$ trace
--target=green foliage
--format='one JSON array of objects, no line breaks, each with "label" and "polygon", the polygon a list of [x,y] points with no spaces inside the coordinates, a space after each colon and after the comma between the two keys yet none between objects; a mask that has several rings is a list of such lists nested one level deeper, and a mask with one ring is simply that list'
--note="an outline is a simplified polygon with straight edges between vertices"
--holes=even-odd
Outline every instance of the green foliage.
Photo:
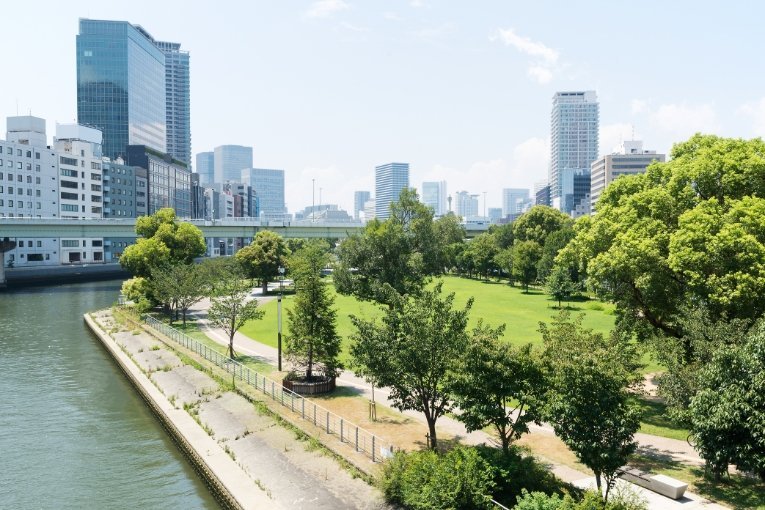
[{"label": "green foliage", "polygon": [[249,277],[260,280],[263,287],[263,292],[267,292],[267,283],[279,275],[278,267],[285,267],[289,253],[286,244],[281,236],[271,231],[264,230],[258,232],[250,245],[241,249],[236,253],[235,257]]},{"label": "green foliage", "polygon": [[458,447],[441,456],[432,450],[408,453],[398,452],[384,464],[381,480],[381,487],[386,498],[390,502],[411,510],[450,509],[492,509],[492,504],[490,500],[494,485],[494,470],[478,453],[475,448]]},{"label": "green foliage", "polygon": [[500,225],[491,225],[488,230],[488,232],[495,236],[499,248],[503,250],[511,247],[514,241],[513,224],[511,223]]},{"label": "green foliage", "polygon": [[215,288],[215,293],[211,300],[211,305],[208,311],[208,319],[212,325],[223,330],[229,338],[229,357],[235,359],[233,344],[235,334],[247,321],[261,319],[264,312],[258,308],[257,300],[247,300],[251,289],[249,282],[240,275],[235,273],[226,276],[222,281],[218,282]]},{"label": "green foliage", "polygon": [[541,364],[532,354],[530,345],[517,348],[500,340],[504,327],[493,329],[480,324],[474,329],[470,343],[450,387],[460,411],[456,418],[464,424],[468,433],[491,425],[497,432],[505,453],[509,453],[510,443],[528,431],[529,422],[540,422],[544,398],[547,388]]},{"label": "green foliage", "polygon": [[334,300],[329,294],[325,283],[321,277],[321,271],[328,261],[327,246],[321,242],[308,243],[292,256],[291,260],[294,276],[298,287],[293,307],[287,311],[289,334],[286,338],[286,354],[293,363],[305,368],[306,378],[311,381],[316,365],[320,366],[325,375],[332,377],[342,366],[339,361],[341,342],[336,330],[336,311],[333,307]]},{"label": "green foliage", "polygon": [[547,278],[545,283],[546,291],[553,298],[558,301],[558,307],[561,308],[561,301],[567,299],[577,292],[577,286],[572,280],[568,269],[562,266],[555,266],[550,274]]},{"label": "green foliage", "polygon": [[171,310],[171,323],[173,310],[181,312],[185,324],[188,310],[192,305],[200,301],[206,294],[208,290],[205,284],[203,273],[199,266],[192,264],[180,264],[152,268],[151,274],[152,278],[152,286],[154,294],[160,301],[168,305]]},{"label": "green foliage", "polygon": [[759,140],[726,139],[713,136],[695,135],[685,142],[674,146],[670,162],[651,164],[645,174],[620,178],[607,187],[598,203],[598,213],[590,220],[576,223],[576,237],[563,252],[568,260],[573,261],[588,274],[588,281],[597,292],[617,303],[621,324],[645,338],[653,334],[681,338],[687,335],[681,322],[684,306],[706,306],[713,322],[737,319],[753,320],[765,313],[765,301],[759,298],[765,290],[765,186],[765,142]]},{"label": "green foliage", "polygon": [[692,427],[692,435],[697,449],[717,478],[727,472],[729,463],[737,464],[738,469],[754,473],[765,483],[765,322],[761,322],[743,344],[722,347],[717,350],[709,363],[700,369],[699,390],[691,400],[689,410]]},{"label": "green foliage", "polygon": [[549,495],[542,492],[529,492],[524,490],[523,496],[512,510],[647,510],[647,502],[632,494],[615,494],[609,502],[605,503],[597,492],[591,491],[586,491],[578,501],[574,498],[568,495],[561,497],[557,494]]},{"label": "green foliage", "polygon": [[575,234],[573,228],[568,224],[561,230],[551,232],[548,236],[542,248],[542,254],[537,266],[538,279],[545,280],[551,273],[555,264],[555,260],[558,254],[573,238]]},{"label": "green foliage", "polygon": [[495,261],[495,258],[499,252],[499,250],[496,239],[492,234],[486,233],[482,233],[468,243],[466,251],[463,256],[471,258],[471,266],[478,274],[482,275],[487,279],[498,267]]},{"label": "green foliage", "polygon": [[559,211],[550,207],[544,206],[534,206],[530,210],[523,214],[512,224],[513,228],[513,235],[515,242],[520,241],[532,241],[541,246],[545,245],[549,236],[553,233],[562,230],[571,225],[573,221],[570,217]]},{"label": "green foliage", "polygon": [[139,313],[145,312],[151,309],[154,305],[154,296],[152,292],[151,284],[148,279],[141,277],[135,277],[124,281],[121,287],[121,293],[130,301],[134,303],[136,308]]},{"label": "green foliage", "polygon": [[390,304],[395,298],[395,292],[402,295],[418,292],[432,275],[442,274],[449,262],[447,246],[457,237],[452,219],[446,219],[437,232],[448,233],[443,237],[438,237],[432,210],[419,201],[415,192],[411,190],[402,190],[399,201],[391,204],[391,217],[384,222],[373,220],[366,225],[362,233],[350,237],[342,242],[338,249],[339,262],[333,274],[335,285],[339,293],[355,295],[361,299]]},{"label": "green foliage", "polygon": [[521,240],[514,243],[512,250],[512,274],[523,286],[527,292],[529,285],[537,280],[537,265],[542,254],[541,246],[535,241],[531,240]]},{"label": "green foliage", "polygon": [[204,255],[206,249],[205,242],[201,232],[197,227],[189,223],[176,221],[174,209],[164,207],[152,215],[139,217],[136,221],[136,232],[140,237],[135,244],[127,247],[120,258],[120,264],[134,275],[148,277],[151,273],[152,268],[166,265],[187,264],[193,263],[194,258]]},{"label": "green foliage", "polygon": [[549,328],[544,324],[539,325],[544,341],[548,378],[551,384],[547,415],[557,434],[575,454],[579,460],[594,471],[599,489],[602,476],[607,483],[605,495],[606,500],[616,476],[616,471],[627,462],[628,456],[636,450],[636,444],[633,437],[640,424],[639,410],[629,399],[627,388],[640,380],[636,350],[629,340],[615,332],[609,339],[581,327],[581,317],[571,322],[567,313],[562,313]]},{"label": "green foliage", "polygon": [[452,405],[447,383],[451,374],[457,367],[461,356],[468,344],[467,318],[472,302],[472,298],[461,311],[453,309],[454,293],[442,298],[442,283],[438,283],[432,290],[424,290],[414,296],[398,296],[387,309],[380,325],[375,319],[371,321],[352,316],[351,320],[356,328],[356,333],[352,335],[351,355],[360,375],[370,376],[382,386],[390,387],[390,400],[393,406],[400,410],[415,410],[423,413],[429,428],[430,445],[433,449],[438,445],[435,425],[438,418],[451,409]]}]

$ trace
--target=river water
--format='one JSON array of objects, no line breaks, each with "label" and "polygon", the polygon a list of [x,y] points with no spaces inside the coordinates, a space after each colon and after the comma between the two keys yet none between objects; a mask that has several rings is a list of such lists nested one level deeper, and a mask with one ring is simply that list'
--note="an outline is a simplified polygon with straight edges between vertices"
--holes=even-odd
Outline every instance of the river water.
[{"label": "river water", "polygon": [[179,452],[159,423],[94,336],[84,326],[82,313],[109,306],[118,298],[120,282],[111,281],[0,291],[0,508],[92,508],[96,509],[119,508],[219,508],[202,481]]}]

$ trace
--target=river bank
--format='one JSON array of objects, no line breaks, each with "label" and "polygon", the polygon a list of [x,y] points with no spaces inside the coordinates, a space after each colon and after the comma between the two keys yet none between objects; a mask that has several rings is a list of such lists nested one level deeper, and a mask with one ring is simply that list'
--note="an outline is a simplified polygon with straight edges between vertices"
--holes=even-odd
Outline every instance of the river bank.
[{"label": "river bank", "polygon": [[[379,493],[359,478],[355,478],[332,458],[321,453],[311,442],[298,440],[293,431],[283,427],[267,413],[259,412],[258,408],[204,370],[184,353],[173,349],[134,325],[119,325],[108,312],[101,311],[87,318],[99,332],[100,339],[113,350],[115,358],[121,358],[152,401],[168,419],[175,418],[181,426],[174,422],[181,443],[185,442],[193,451],[192,460],[195,464],[202,463],[200,470],[225,506],[237,508],[303,508],[308,509],[361,508],[368,509],[385,508]],[[213,456],[218,465],[208,462]]]}]

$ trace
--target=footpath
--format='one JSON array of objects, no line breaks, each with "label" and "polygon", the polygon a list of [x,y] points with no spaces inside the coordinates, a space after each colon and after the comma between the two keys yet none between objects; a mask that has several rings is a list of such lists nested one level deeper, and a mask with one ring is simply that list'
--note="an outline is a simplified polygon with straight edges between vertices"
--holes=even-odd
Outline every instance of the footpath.
[{"label": "footpath", "polygon": [[[658,456],[685,464],[703,465],[703,461],[687,442],[653,435],[638,433],[635,437],[638,443],[638,452],[647,455]],[[705,508],[712,510],[728,508],[712,502],[698,495],[688,492],[683,499],[675,502],[634,485],[623,482],[634,491],[640,493],[649,503],[649,509],[663,509],[682,508],[686,509]],[[438,420],[438,430],[449,434],[463,444],[476,445],[482,444],[497,445],[496,439],[482,431],[467,432],[463,424],[447,415]],[[234,338],[235,350],[276,367],[278,354],[276,349],[237,332]],[[594,487],[595,480],[591,473],[586,473],[543,456],[537,455],[559,479],[581,487]],[[228,345],[228,338],[222,331],[211,326],[207,320],[207,310],[210,305],[209,300],[202,300],[189,310],[197,319],[201,329],[210,339],[222,345]],[[354,388],[366,397],[371,399],[372,389],[370,384],[348,371],[344,371],[337,379],[337,386]],[[389,399],[390,391],[386,388],[375,387],[374,391],[377,403],[392,409],[392,405]],[[555,436],[554,430],[547,424],[537,425],[531,424],[529,434],[551,437]],[[404,411],[403,414],[424,424],[423,414],[412,411]],[[271,296],[258,296],[259,288],[252,296],[262,304],[276,298]],[[395,437],[388,438],[395,443]]]},{"label": "footpath", "polygon": [[143,329],[119,325],[109,310],[85,315],[85,320],[160,419],[224,507],[248,509],[381,509],[386,507],[379,492],[359,478],[355,478],[333,458],[316,449],[309,442],[298,439],[294,431],[284,427],[270,414],[263,412],[249,401],[192,364],[183,352],[171,348]]}]

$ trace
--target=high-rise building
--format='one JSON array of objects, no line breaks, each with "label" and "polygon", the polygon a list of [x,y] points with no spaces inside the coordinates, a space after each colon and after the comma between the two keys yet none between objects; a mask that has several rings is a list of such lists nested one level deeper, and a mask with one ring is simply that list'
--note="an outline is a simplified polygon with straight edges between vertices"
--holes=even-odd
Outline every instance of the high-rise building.
[{"label": "high-rise building", "polygon": [[253,168],[253,151],[252,147],[241,146],[237,145],[223,145],[214,148],[214,178],[212,182],[222,183],[228,181],[234,181],[239,182],[242,176],[242,170]]},{"label": "high-rise building", "polygon": [[156,41],[155,45],[165,54],[165,86],[166,108],[166,151],[171,157],[183,162],[191,168],[190,94],[190,57],[188,52],[181,50],[181,43]]},{"label": "high-rise building", "polygon": [[434,182],[422,182],[422,190],[421,201],[432,208],[436,217],[444,216],[447,212],[447,198],[446,181],[438,181]]},{"label": "high-rise building", "polygon": [[523,212],[530,202],[529,197],[529,190],[524,188],[506,188],[502,190],[502,210],[505,217]]},{"label": "high-rise building", "polygon": [[366,202],[370,199],[371,195],[370,191],[354,191],[354,208],[353,215],[354,219],[360,219],[360,213],[364,211],[364,207]]},{"label": "high-rise building", "polygon": [[477,194],[471,194],[466,191],[461,191],[456,193],[456,215],[462,217],[464,221],[478,216],[479,203]]},{"label": "high-rise building", "polygon": [[618,177],[625,175],[632,175],[645,172],[647,166],[654,162],[665,162],[665,154],[657,154],[655,150],[644,150],[642,141],[625,141],[610,154],[606,155],[593,162],[591,166],[591,185],[590,189],[591,211],[596,212],[596,204],[606,186]]},{"label": "high-rise building", "polygon": [[254,189],[258,199],[259,215],[266,219],[282,219],[286,216],[284,170],[275,169],[247,168],[240,171],[240,181],[248,184]]},{"label": "high-rise building", "polygon": [[199,175],[199,184],[206,184],[215,182],[214,173],[214,152],[211,151],[207,152],[201,152],[196,155],[196,171]]},{"label": "high-rise building", "polygon": [[103,154],[112,159],[125,154],[127,145],[145,145],[164,154],[167,150],[167,92],[165,54],[157,46],[151,35],[140,26],[121,21],[79,19],[79,34],[76,39],[77,85],[77,114],[79,123],[103,131]]},{"label": "high-rise building", "polygon": [[375,167],[375,196],[376,200],[375,211],[375,218],[385,221],[390,215],[390,205],[398,200],[401,191],[409,187],[409,163],[397,163],[393,162]]},{"label": "high-rise building", "polygon": [[544,185],[535,190],[535,205],[547,206],[551,207],[550,188],[549,184],[544,183]]},{"label": "high-rise building", "polygon": [[177,217],[182,218],[192,218],[191,191],[191,174],[185,164],[164,154],[142,145],[129,145],[127,149],[127,164],[131,166],[137,166],[147,170],[148,190],[148,214],[152,214],[160,209],[169,207],[174,209]]},{"label": "high-rise building", "polygon": [[589,200],[585,196],[574,189],[574,180],[582,182],[589,178],[591,163],[598,158],[599,117],[599,107],[595,91],[584,91],[580,92],[558,92],[554,95],[551,117],[551,156],[549,178],[552,206],[569,215],[584,200]]},{"label": "high-rise building", "polygon": [[499,223],[503,215],[503,211],[502,208],[497,208],[489,207],[488,210],[488,216],[490,223],[495,224]]}]

